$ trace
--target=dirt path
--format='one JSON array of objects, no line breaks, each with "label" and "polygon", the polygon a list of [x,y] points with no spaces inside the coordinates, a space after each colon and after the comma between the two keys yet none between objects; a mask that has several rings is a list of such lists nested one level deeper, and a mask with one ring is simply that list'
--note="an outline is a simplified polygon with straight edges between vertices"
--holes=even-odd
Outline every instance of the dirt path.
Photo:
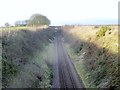
[{"label": "dirt path", "polygon": [[65,88],[65,89],[69,88],[76,89],[80,88],[83,89],[84,87],[83,83],[82,82],[82,81],[78,75],[76,70],[72,62],[72,61],[69,56],[67,52],[65,47],[64,46],[62,39],[61,31],[59,29],[56,33],[56,42],[55,46],[56,44],[56,50],[57,48],[56,53],[57,55],[56,60],[57,58],[56,63],[57,61],[56,66],[57,67],[53,69],[57,70],[53,73],[55,74],[56,73],[55,77],[57,77],[56,81],[54,77],[53,89],[56,85],[57,88]]}]

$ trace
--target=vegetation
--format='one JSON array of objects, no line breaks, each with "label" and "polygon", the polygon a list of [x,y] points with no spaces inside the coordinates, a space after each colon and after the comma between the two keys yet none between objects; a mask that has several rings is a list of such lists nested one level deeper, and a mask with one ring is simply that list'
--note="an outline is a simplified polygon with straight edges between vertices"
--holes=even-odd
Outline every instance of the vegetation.
[{"label": "vegetation", "polygon": [[30,18],[28,24],[30,26],[36,26],[36,27],[44,25],[49,25],[50,24],[50,20],[45,16],[40,14],[33,14]]},{"label": "vegetation", "polygon": [[102,26],[98,32],[97,33],[97,38],[101,38],[102,37],[106,35],[104,34],[108,31],[106,30],[110,30],[112,29],[106,26]]},{"label": "vegetation", "polygon": [[0,28],[0,29],[5,31],[8,30],[6,31],[11,30],[9,31],[14,30],[16,31],[21,30],[28,30],[30,28],[27,26],[11,26],[13,27],[8,27],[10,28],[6,27]]},{"label": "vegetation", "polygon": [[21,26],[27,26],[28,22],[28,20],[23,20],[25,21],[17,21],[15,22],[15,26],[18,26],[16,27]]},{"label": "vegetation", "polygon": [[[50,48],[46,49],[45,48],[51,43],[52,45],[52,41],[54,36],[54,30],[50,29],[42,30],[31,31],[29,30],[3,30],[2,33],[2,82],[3,88],[8,86],[11,87],[21,88],[36,87],[45,87],[47,88],[51,86],[51,79],[52,73],[49,65],[49,61],[48,63],[47,60],[49,57],[49,53],[46,57],[44,50],[45,51],[47,52],[47,50],[52,51],[49,49],[51,49],[55,50],[50,46]],[[20,81],[21,80],[23,81]]]},{"label": "vegetation", "polygon": [[11,25],[9,23],[5,23],[5,27],[9,27]]},{"label": "vegetation", "polygon": [[[50,20],[47,17],[40,14],[35,14],[31,16],[29,20],[17,21],[15,22],[15,26],[10,26],[10,24],[9,23],[5,23],[5,27],[1,27],[0,29],[2,30],[2,64],[1,62],[2,66],[2,84],[3,88],[8,86],[11,87],[22,88],[27,87],[25,88],[32,87],[36,87],[47,88],[51,87],[52,76],[51,65],[53,63],[52,59],[51,61],[48,61],[48,58],[51,59],[49,58],[53,59],[53,55],[51,54],[51,56],[47,55],[47,57],[45,52],[49,52],[47,50],[52,51],[49,53],[54,53],[55,52],[50,49],[52,49],[54,50],[52,46],[48,44],[50,44],[54,38],[54,30],[47,28],[44,30],[41,26],[48,25],[50,24]],[[41,28],[42,29],[37,29],[36,28],[40,26]],[[32,30],[30,30],[32,26],[33,27],[32,29]],[[46,50],[46,47],[50,47],[48,48]],[[33,28],[34,30],[35,28],[35,31],[33,31]],[[22,79],[22,83],[21,81]]]},{"label": "vegetation", "polygon": [[[117,26],[109,26],[97,28],[93,28],[92,26],[87,26],[75,27],[69,28],[68,26],[66,27],[64,27],[64,32],[67,34],[64,34],[65,41],[67,42],[66,45],[68,49],[68,51],[73,60],[74,60],[75,66],[84,83],[87,88],[109,88],[113,87],[120,88],[119,85],[120,80],[119,77],[118,68],[120,68],[118,65],[118,47],[116,44],[118,43]],[[68,28],[70,29],[68,31],[67,27]],[[95,39],[98,38],[99,36],[99,39]],[[95,33],[98,32],[97,34]],[[110,32],[112,33],[109,33]]]}]

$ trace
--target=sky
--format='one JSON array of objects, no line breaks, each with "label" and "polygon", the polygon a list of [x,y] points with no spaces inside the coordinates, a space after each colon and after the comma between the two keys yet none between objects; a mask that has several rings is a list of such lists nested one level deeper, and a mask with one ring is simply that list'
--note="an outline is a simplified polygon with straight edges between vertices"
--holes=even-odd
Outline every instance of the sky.
[{"label": "sky", "polygon": [[120,0],[0,0],[0,26],[5,26],[3,25],[7,22],[11,24],[13,24],[16,22],[14,21],[23,20],[29,19],[31,15],[37,13],[47,16],[51,21],[51,25],[55,25],[78,24],[117,24],[118,20],[118,1]]}]

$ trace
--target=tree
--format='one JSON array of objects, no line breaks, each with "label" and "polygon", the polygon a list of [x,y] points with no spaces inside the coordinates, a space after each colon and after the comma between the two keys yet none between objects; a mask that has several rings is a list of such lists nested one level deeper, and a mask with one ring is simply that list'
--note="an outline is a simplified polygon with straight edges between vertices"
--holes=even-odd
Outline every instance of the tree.
[{"label": "tree", "polygon": [[40,14],[33,14],[30,18],[28,22],[28,25],[31,26],[36,26],[49,25],[50,24],[50,20],[45,16]]},{"label": "tree", "polygon": [[9,23],[5,23],[5,27],[9,27],[11,25]]},{"label": "tree", "polygon": [[22,21],[17,21],[15,22],[15,26],[26,26],[28,24],[28,20],[20,20]]},{"label": "tree", "polygon": [[15,23],[15,26],[19,26],[19,24],[17,20]]}]

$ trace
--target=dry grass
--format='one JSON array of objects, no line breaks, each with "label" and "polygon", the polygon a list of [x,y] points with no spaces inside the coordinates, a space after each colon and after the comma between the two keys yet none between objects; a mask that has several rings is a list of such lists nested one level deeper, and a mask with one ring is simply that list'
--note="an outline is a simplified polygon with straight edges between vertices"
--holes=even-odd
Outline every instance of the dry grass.
[{"label": "dry grass", "polygon": [[69,52],[75,63],[76,68],[79,74],[82,78],[84,82],[86,87],[96,87],[100,88],[111,87],[116,86],[114,87],[119,87],[118,66],[118,46],[119,48],[118,41],[118,26],[106,26],[112,29],[111,30],[107,30],[105,34],[105,36],[101,37],[98,40],[97,35],[97,31],[98,33],[101,27],[100,25],[99,27],[93,26],[77,26],[71,27],[67,26],[69,27],[64,27],[64,32],[65,32],[64,36],[65,40],[69,46],[68,49]]},{"label": "dry grass", "polygon": [[[97,45],[99,47],[103,48],[104,46],[104,45],[99,43],[102,41],[106,42],[104,44],[108,43],[109,42],[110,42],[111,39],[112,41],[111,44],[108,44],[111,45],[112,44],[113,47],[119,47],[118,46],[118,26],[107,26],[111,28],[111,31],[107,31],[105,37],[101,38],[99,39],[101,40],[96,40],[96,34],[100,29],[101,26],[100,26],[97,28],[94,27],[96,26],[76,26],[74,27],[73,27],[68,30],[67,29],[65,30],[69,32],[69,34],[70,34],[74,36],[75,36],[75,38],[81,39],[87,42],[93,43]],[[115,49],[110,47],[106,47],[108,50],[109,48],[111,52],[115,52],[116,50],[116,54],[118,52],[117,48],[114,50]],[[107,34],[110,32],[111,32],[111,34]]]}]

